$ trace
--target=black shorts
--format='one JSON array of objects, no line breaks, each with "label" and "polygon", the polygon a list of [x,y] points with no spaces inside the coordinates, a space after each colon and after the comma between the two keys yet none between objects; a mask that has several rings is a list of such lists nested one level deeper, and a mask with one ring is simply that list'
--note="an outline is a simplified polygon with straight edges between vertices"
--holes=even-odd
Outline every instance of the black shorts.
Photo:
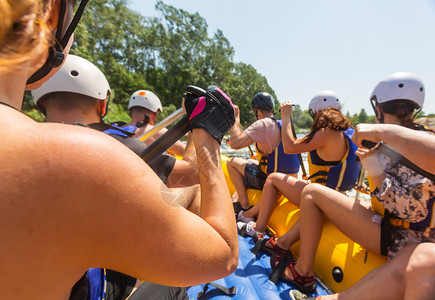
[{"label": "black shorts", "polygon": [[171,173],[174,167],[176,160],[174,157],[166,154],[161,154],[150,163],[149,164],[149,165],[152,169],[162,181],[166,184],[168,179],[169,174]]},{"label": "black shorts", "polygon": [[262,190],[266,180],[267,176],[261,169],[259,164],[252,163],[248,163],[245,167],[244,174],[244,183],[246,188],[249,189]]},{"label": "black shorts", "polygon": [[[172,171],[176,161],[175,157],[165,154],[161,154],[155,158],[152,162],[148,164],[161,180],[166,184],[169,175]],[[137,154],[138,156],[143,157],[144,154],[147,148],[146,144],[138,139],[134,138],[121,136],[116,134],[108,134],[122,143]]]}]

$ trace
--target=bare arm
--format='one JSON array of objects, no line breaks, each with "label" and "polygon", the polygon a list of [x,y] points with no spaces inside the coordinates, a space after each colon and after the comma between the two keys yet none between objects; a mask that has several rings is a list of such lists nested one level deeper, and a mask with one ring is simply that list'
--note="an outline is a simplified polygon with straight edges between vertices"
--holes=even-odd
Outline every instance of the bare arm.
[{"label": "bare arm", "polygon": [[303,142],[303,139],[297,139],[293,134],[292,125],[290,121],[292,110],[292,103],[289,101],[282,103],[281,107],[282,119],[282,133],[281,131],[284,152],[287,154],[297,154],[310,151],[324,147],[327,144],[332,132],[329,130],[323,129],[318,131],[311,140],[307,143]]},{"label": "bare arm", "polygon": [[431,173],[435,173],[435,160],[433,159],[435,152],[435,136],[425,132],[412,130],[402,126],[387,124],[360,124],[355,127],[355,132],[352,139],[358,147],[362,147],[361,141],[368,140],[374,142],[382,141],[396,150],[419,167]]},{"label": "bare arm", "polygon": [[240,111],[238,106],[234,105],[235,111],[235,122],[231,129],[230,130],[230,136],[231,148],[234,149],[239,149],[250,146],[250,145],[254,143],[254,142],[243,130],[240,123]]},{"label": "bare arm", "polygon": [[[185,286],[214,280],[225,276],[233,272],[237,264],[238,248],[236,227],[229,194],[221,168],[218,143],[203,130],[195,128],[193,136],[198,155],[202,193],[201,218],[174,204],[168,205],[168,196],[162,193],[162,183],[146,164],[140,158],[117,142],[97,132],[83,132],[83,128],[70,128],[72,133],[57,139],[57,143],[50,146],[51,154],[49,168],[44,168],[50,173],[49,182],[45,182],[41,188],[49,193],[50,211],[58,219],[50,229],[52,231],[68,232],[68,247],[65,255],[72,255],[77,266],[81,265],[84,269],[95,266],[108,267],[144,280],[168,285]],[[60,241],[56,239],[43,246],[49,248]],[[55,172],[63,174],[54,177]],[[64,193],[65,197],[58,197]]]}]

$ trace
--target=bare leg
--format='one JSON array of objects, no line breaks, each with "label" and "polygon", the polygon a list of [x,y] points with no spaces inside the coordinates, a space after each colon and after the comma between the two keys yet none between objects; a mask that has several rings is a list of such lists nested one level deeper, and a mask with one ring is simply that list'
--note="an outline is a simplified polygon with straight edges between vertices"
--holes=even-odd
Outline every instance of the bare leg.
[{"label": "bare leg", "polygon": [[285,234],[278,238],[276,242],[279,247],[283,249],[290,249],[290,247],[298,241],[300,240],[300,233],[299,235],[300,227],[300,223],[298,219],[296,222]]},{"label": "bare leg", "polygon": [[376,299],[420,299],[427,300],[432,299],[435,294],[435,243],[410,244],[397,253],[397,254],[392,260],[370,272],[349,289],[338,294],[322,297],[326,300],[338,299],[342,300],[349,299],[355,300]]},{"label": "bare leg", "polygon": [[174,167],[168,177],[167,184],[168,187],[173,188],[188,187],[199,183],[199,178],[198,171],[197,167],[184,160],[177,159],[175,163]]},{"label": "bare leg", "polygon": [[[321,235],[323,222],[322,217],[323,214],[340,230],[350,238],[374,253],[380,254],[380,225],[371,221],[371,211],[359,204],[359,201],[328,188],[317,184],[309,184],[303,190],[302,195],[300,219],[301,254],[295,267],[298,273],[305,276],[313,275],[313,266],[315,256]],[[292,278],[291,272],[286,269],[286,275]]]},{"label": "bare leg", "polygon": [[249,161],[241,158],[233,157],[227,161],[227,168],[229,176],[235,188],[238,195],[241,206],[245,209],[249,208],[249,203],[243,178],[244,174],[244,170],[246,165]]},{"label": "bare leg", "polygon": [[190,204],[185,208],[198,216],[200,214],[201,198],[201,194],[200,185],[198,184],[191,187],[185,188],[188,189],[189,189],[188,194],[187,196],[191,199]]},{"label": "bare leg", "polygon": [[[404,299],[433,299],[435,294],[435,243],[424,243],[417,246],[413,252],[406,267],[406,278]],[[397,285],[401,285],[400,281]]]},{"label": "bare leg", "polygon": [[290,175],[285,174],[281,173],[271,173],[268,177],[264,186],[263,191],[260,209],[259,210],[258,219],[254,228],[258,231],[264,232],[275,207],[278,197],[278,193],[282,193],[287,199],[299,207],[300,203],[301,195],[303,188],[307,185],[306,181],[300,180]]}]

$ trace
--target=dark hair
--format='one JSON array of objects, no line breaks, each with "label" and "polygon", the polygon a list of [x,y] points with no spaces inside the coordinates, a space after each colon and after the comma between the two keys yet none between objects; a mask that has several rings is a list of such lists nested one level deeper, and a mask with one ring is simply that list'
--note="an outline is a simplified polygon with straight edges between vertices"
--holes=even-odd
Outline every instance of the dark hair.
[{"label": "dark hair", "polygon": [[414,122],[414,111],[419,110],[419,106],[415,102],[408,100],[394,100],[396,101],[391,101],[383,103],[378,104],[378,107],[385,113],[393,115],[397,117],[400,121],[400,125],[412,129],[418,129],[421,125]]},{"label": "dark hair", "polygon": [[333,108],[329,108],[322,110],[315,113],[313,123],[309,134],[303,138],[303,143],[308,143],[313,137],[317,131],[323,128],[328,128],[340,131],[343,131],[351,127],[351,122],[339,111]]},{"label": "dark hair", "polygon": [[45,116],[46,114],[46,108],[49,106],[58,110],[67,111],[74,109],[79,109],[84,112],[87,112],[95,106],[101,100],[93,98],[89,96],[76,93],[68,92],[55,92],[44,95],[38,102],[38,107]]}]

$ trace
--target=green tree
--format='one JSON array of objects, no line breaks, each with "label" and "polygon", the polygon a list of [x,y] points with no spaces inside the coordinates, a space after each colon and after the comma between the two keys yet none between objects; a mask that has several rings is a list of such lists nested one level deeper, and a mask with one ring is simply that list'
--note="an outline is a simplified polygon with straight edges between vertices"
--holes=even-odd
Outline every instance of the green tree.
[{"label": "green tree", "polygon": [[[111,87],[112,93],[107,120],[128,120],[127,105],[131,94],[138,89],[149,89],[157,94],[168,111],[181,106],[181,101],[186,85],[191,84],[204,88],[211,84],[219,85],[240,107],[242,123],[246,126],[256,121],[249,103],[257,92],[266,91],[272,94],[276,100],[275,114],[279,117],[279,103],[273,90],[269,85],[265,77],[258,73],[253,66],[242,63],[233,63],[234,50],[222,31],[217,30],[210,38],[207,23],[198,13],[192,13],[158,1],[156,7],[162,17],[145,17],[129,9],[127,0],[92,0],[88,5],[75,33],[75,40],[70,53],[84,57],[99,67],[106,76]],[[36,117],[33,103],[27,97],[24,108]],[[167,113],[164,109],[162,117]]]},{"label": "green tree", "polygon": [[368,119],[368,116],[364,108],[363,108],[358,115],[358,119],[359,123],[367,123]]}]

